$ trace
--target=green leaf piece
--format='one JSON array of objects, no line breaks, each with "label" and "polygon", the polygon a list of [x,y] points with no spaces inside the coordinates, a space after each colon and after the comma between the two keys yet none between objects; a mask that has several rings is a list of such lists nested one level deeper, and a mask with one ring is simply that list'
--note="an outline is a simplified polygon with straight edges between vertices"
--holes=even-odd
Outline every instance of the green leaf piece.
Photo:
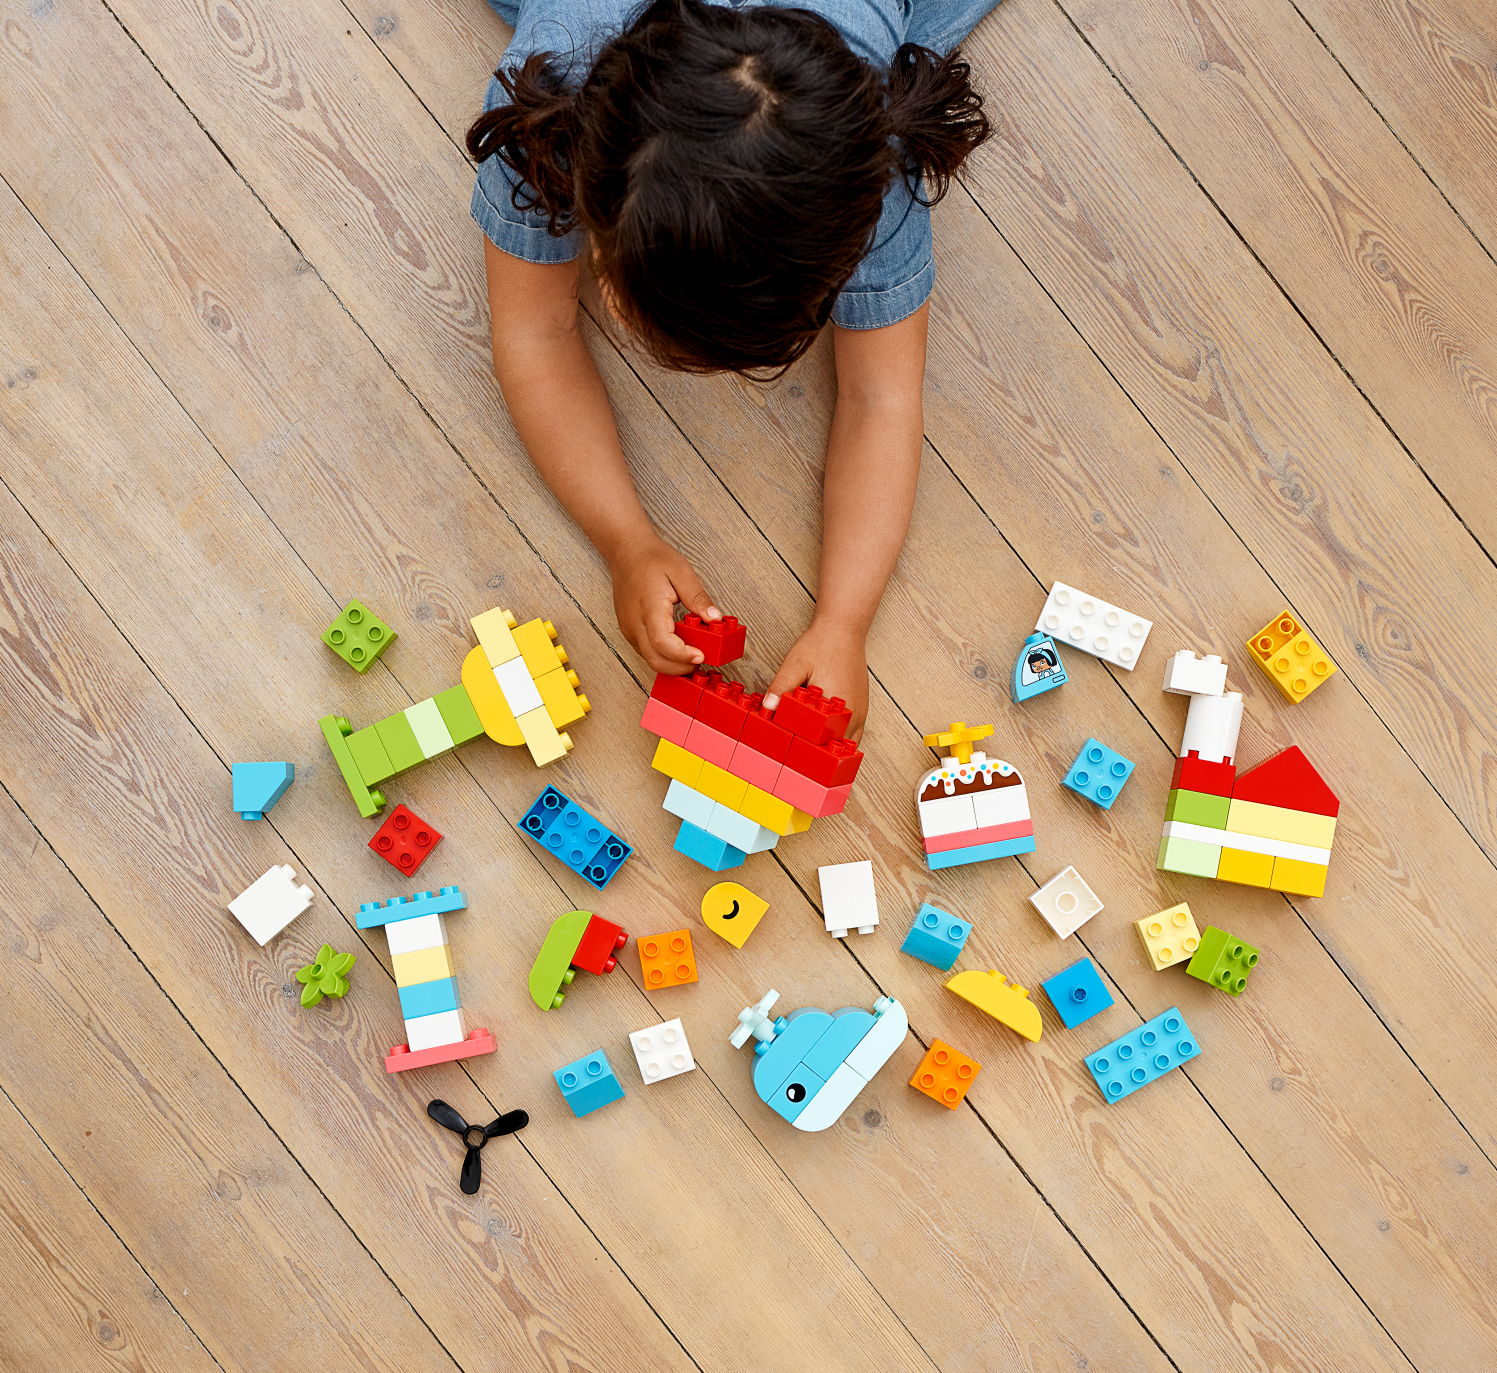
[{"label": "green leaf piece", "polygon": [[356,955],[339,953],[329,944],[323,944],[315,961],[295,973],[296,979],[305,985],[300,999],[302,1007],[311,1008],[319,1004],[325,996],[341,998],[350,989],[347,974],[356,961]]}]

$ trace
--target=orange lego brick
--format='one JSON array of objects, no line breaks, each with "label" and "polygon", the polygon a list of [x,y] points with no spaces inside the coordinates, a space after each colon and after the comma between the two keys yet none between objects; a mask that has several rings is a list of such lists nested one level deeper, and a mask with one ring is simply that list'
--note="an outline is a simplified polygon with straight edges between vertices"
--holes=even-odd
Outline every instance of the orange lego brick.
[{"label": "orange lego brick", "polygon": [[647,991],[688,984],[698,980],[690,934],[687,929],[655,935],[639,937],[636,942],[640,956],[643,981]]},{"label": "orange lego brick", "polygon": [[953,1111],[960,1104],[982,1065],[936,1038],[910,1080],[910,1085]]}]

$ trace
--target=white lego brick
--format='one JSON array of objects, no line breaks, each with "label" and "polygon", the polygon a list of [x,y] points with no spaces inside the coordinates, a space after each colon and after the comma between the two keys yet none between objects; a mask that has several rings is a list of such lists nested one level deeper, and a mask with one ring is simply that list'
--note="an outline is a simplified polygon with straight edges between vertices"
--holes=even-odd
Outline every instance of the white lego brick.
[{"label": "white lego brick", "polygon": [[1240,692],[1228,692],[1221,696],[1193,696],[1190,700],[1179,756],[1185,757],[1192,751],[1197,751],[1201,760],[1218,763],[1234,759],[1243,715],[1243,698]]},{"label": "white lego brick", "polygon": [[462,1007],[451,1010],[406,1020],[405,1024],[408,1046],[412,1053],[445,1045],[459,1043],[466,1039]]},{"label": "white lego brick", "polygon": [[404,713],[424,757],[429,760],[456,746],[439,708],[432,697],[406,709]]},{"label": "white lego brick", "polygon": [[827,1129],[836,1123],[867,1084],[867,1080],[844,1063],[840,1063],[792,1122],[795,1128],[802,1131],[815,1132]]},{"label": "white lego brick", "polygon": [[1227,669],[1225,662],[1216,654],[1200,658],[1192,650],[1182,649],[1167,661],[1162,690],[1167,693],[1195,696],[1220,696],[1224,692]]},{"label": "white lego brick", "polygon": [[642,1078],[647,1084],[659,1081],[693,1070],[696,1066],[680,1019],[676,1018],[651,1028],[630,1034],[629,1038]]},{"label": "white lego brick", "polygon": [[493,668],[494,674],[511,712],[516,718],[543,705],[543,700],[523,658],[519,656]]},{"label": "white lego brick", "polygon": [[856,928],[859,934],[871,934],[879,919],[877,909],[871,861],[825,866],[818,869],[825,925],[828,933],[838,938],[844,938],[850,929]]},{"label": "white lego brick", "polygon": [[704,829],[718,803],[714,800],[673,778],[661,807],[669,813],[699,828]]},{"label": "white lego brick", "polygon": [[229,903],[228,909],[255,940],[262,947],[308,907],[312,899],[311,888],[296,883],[294,870],[288,865],[278,865],[271,868]]},{"label": "white lego brick", "polygon": [[[870,1080],[901,1045],[908,1031],[908,1018],[904,1007],[894,998],[886,998],[889,1004],[877,1018],[873,1027],[844,1059],[844,1065],[863,1079]],[[885,999],[881,999],[874,1007],[875,1013]]]},{"label": "white lego brick", "polygon": [[713,836],[720,838],[747,854],[757,853],[774,848],[780,840],[780,835],[718,802],[709,816],[707,822],[700,827]]},{"label": "white lego brick", "polygon": [[449,942],[443,915],[439,912],[402,920],[392,921],[383,927],[387,936],[389,950],[392,957],[445,945]]},{"label": "white lego brick", "polygon": [[1153,622],[1059,582],[1055,582],[1034,628],[1064,643],[1130,671],[1136,666]]},{"label": "white lego brick", "polygon": [[1016,786],[990,787],[984,791],[973,795],[975,823],[978,829],[1032,819],[1027,799],[1027,791],[1024,783]]},{"label": "white lego brick", "polygon": [[969,795],[957,795],[919,802],[917,807],[923,838],[928,839],[967,831],[977,827],[973,806],[973,798]]},{"label": "white lego brick", "polygon": [[1105,907],[1073,867],[1067,867],[1031,895],[1029,899],[1058,936],[1064,940],[1083,924]]},{"label": "white lego brick", "polygon": [[1166,821],[1162,833],[1163,837],[1187,839],[1222,848],[1286,858],[1328,867],[1331,849],[1256,836],[1178,821]]}]

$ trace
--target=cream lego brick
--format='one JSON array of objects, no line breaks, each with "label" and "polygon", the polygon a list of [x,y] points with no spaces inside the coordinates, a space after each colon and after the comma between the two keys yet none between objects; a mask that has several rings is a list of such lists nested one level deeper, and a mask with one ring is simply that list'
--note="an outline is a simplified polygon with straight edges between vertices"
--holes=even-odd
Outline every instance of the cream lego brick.
[{"label": "cream lego brick", "polygon": [[1243,714],[1243,698],[1240,692],[1227,692],[1220,696],[1193,696],[1190,700],[1183,739],[1179,751],[1179,757],[1184,757],[1196,750],[1201,760],[1220,763],[1234,758]]},{"label": "cream lego brick", "polygon": [[692,1070],[696,1067],[680,1017],[629,1035],[629,1039],[642,1077],[647,1084],[660,1081]]},{"label": "cream lego brick", "polygon": [[438,912],[402,920],[389,922],[384,927],[391,957],[449,944],[443,915]]},{"label": "cream lego brick", "polygon": [[1104,906],[1073,867],[1066,867],[1028,898],[1057,935],[1063,939],[1069,937],[1084,923],[1102,910]]},{"label": "cream lego brick", "polygon": [[429,698],[406,709],[404,713],[424,757],[429,760],[456,747],[455,743],[438,706],[433,698]]},{"label": "cream lego brick", "polygon": [[566,756],[572,745],[569,735],[557,730],[543,705],[516,717],[516,721],[536,766],[545,766]]},{"label": "cream lego brick", "polygon": [[297,884],[295,871],[288,865],[278,865],[271,868],[229,903],[228,909],[251,936],[262,947],[308,907],[313,899],[310,887]]},{"label": "cream lego brick", "polygon": [[1247,834],[1269,839],[1275,839],[1331,849],[1337,822],[1336,817],[1234,799],[1230,803],[1226,829],[1230,832]]},{"label": "cream lego brick", "polygon": [[455,977],[455,972],[450,947],[444,944],[403,954],[392,954],[392,965],[397,987],[413,986],[425,982]]},{"label": "cream lego brick", "polygon": [[1071,647],[1076,648],[1130,671],[1135,667],[1152,626],[1151,621],[1060,582],[1055,582],[1034,628]]},{"label": "cream lego brick", "polygon": [[1322,866],[1329,865],[1330,849],[1213,828],[1177,821],[1167,821],[1161,834],[1166,838],[1180,838],[1250,853],[1264,854]]},{"label": "cream lego brick", "polygon": [[1198,657],[1192,650],[1182,649],[1167,661],[1163,685],[1163,692],[1191,696],[1220,696],[1224,692],[1227,669],[1226,663],[1218,655],[1209,655],[1204,658]]},{"label": "cream lego brick", "polygon": [[473,619],[469,622],[492,668],[521,656],[519,647],[514,640],[512,630],[516,622],[511,612],[502,608],[494,608]]},{"label": "cream lego brick", "polygon": [[1185,965],[1199,947],[1200,935],[1187,902],[1138,920],[1135,924],[1155,971],[1161,971],[1169,967]]},{"label": "cream lego brick", "polygon": [[844,938],[853,927],[861,934],[871,934],[879,922],[871,861],[824,866],[818,869],[825,927],[833,937]]},{"label": "cream lego brick", "polygon": [[965,794],[919,802],[917,806],[923,838],[929,839],[967,831],[977,827],[972,796]]},{"label": "cream lego brick", "polygon": [[408,1046],[412,1054],[428,1049],[462,1042],[466,1037],[462,1007],[455,1009],[406,1020],[405,1025]]},{"label": "cream lego brick", "polygon": [[494,674],[511,712],[517,721],[522,714],[544,707],[543,699],[522,656],[508,661],[493,669]]}]

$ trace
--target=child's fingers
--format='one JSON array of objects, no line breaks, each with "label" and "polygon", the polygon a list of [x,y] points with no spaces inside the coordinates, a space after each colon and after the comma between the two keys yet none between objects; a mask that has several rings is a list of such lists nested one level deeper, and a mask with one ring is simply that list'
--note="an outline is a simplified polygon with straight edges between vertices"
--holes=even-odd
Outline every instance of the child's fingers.
[{"label": "child's fingers", "polygon": [[704,655],[700,650],[691,647],[675,634],[672,607],[666,605],[647,612],[644,621],[644,637],[646,648],[640,649],[653,669],[658,672],[678,674],[686,672],[703,661]]},{"label": "child's fingers", "polygon": [[763,704],[764,708],[770,710],[778,709],[781,695],[808,682],[812,669],[811,665],[793,653],[787,657],[780,667],[765,693]]},{"label": "child's fingers", "polygon": [[700,616],[706,621],[722,619],[722,614],[690,565],[683,559],[680,567],[672,578],[677,597],[687,610]]}]

